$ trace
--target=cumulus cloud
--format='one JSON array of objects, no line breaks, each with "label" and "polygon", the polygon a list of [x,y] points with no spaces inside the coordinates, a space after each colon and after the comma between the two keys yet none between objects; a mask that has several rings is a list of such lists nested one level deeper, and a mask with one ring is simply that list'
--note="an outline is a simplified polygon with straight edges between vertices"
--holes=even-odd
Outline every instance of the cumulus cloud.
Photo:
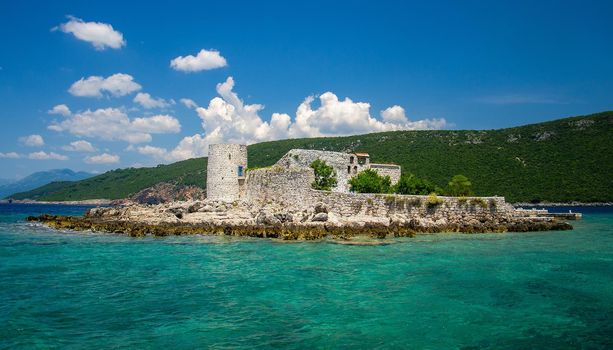
[{"label": "cumulus cloud", "polygon": [[188,98],[181,98],[180,101],[184,106],[190,109],[194,109],[198,107],[198,105],[192,100]]},{"label": "cumulus cloud", "polygon": [[120,159],[119,155],[114,155],[106,153],[102,153],[102,154],[91,156],[84,158],[84,161],[89,164],[106,164],[119,163]]},{"label": "cumulus cloud", "polygon": [[82,97],[102,97],[104,92],[116,97],[124,96],[141,89],[141,85],[135,82],[131,75],[122,73],[116,73],[106,78],[99,76],[91,76],[87,78],[82,78],[71,85],[68,91],[71,95]]},{"label": "cumulus cloud", "polygon": [[27,136],[21,137],[20,136],[19,141],[23,144],[27,146],[34,147],[44,146],[44,140],[42,136],[40,135],[35,134]]},{"label": "cumulus cloud", "polygon": [[88,42],[94,46],[98,50],[102,50],[109,48],[118,49],[126,45],[126,43],[121,32],[115,30],[110,24],[99,22],[85,22],[81,19],[68,15],[69,21],[54,28],[51,30],[61,30],[62,32],[74,35],[77,39]]},{"label": "cumulus cloud", "polygon": [[146,93],[139,92],[133,99],[134,102],[139,104],[143,107],[147,109],[156,108],[164,108],[174,104],[174,100],[167,101],[161,98],[153,98],[150,94]]},{"label": "cumulus cloud", "polygon": [[136,148],[137,152],[141,154],[151,156],[156,159],[170,162],[205,156],[207,154],[209,141],[204,136],[199,134],[196,134],[192,136],[184,137],[174,149],[168,150],[164,148],[147,145]]},{"label": "cumulus cloud", "polygon": [[167,115],[157,115],[149,117],[136,118],[131,120],[123,110],[115,108],[104,108],[106,109],[88,110],[75,114],[59,122],[55,122],[48,126],[49,129],[60,132],[66,131],[76,136],[87,137],[94,137],[106,140],[120,140],[132,143],[137,143],[150,142],[152,138],[151,134],[179,133],[181,126],[179,122],[175,117]]},{"label": "cumulus cloud", "polygon": [[95,152],[96,150],[94,147],[90,142],[82,140],[72,142],[68,145],[61,148],[66,151],[77,152]]},{"label": "cumulus cloud", "polygon": [[261,119],[259,113],[264,107],[259,104],[245,104],[234,91],[234,80],[230,76],[226,81],[217,85],[217,91],[220,96],[212,99],[207,107],[197,107],[196,111],[201,119],[206,139],[217,142],[231,142],[250,143],[285,138],[350,135],[363,133],[398,130],[431,129],[438,129],[446,127],[446,121],[442,119],[427,119],[416,121],[410,121],[406,116],[403,108],[399,106],[393,106],[381,112],[381,120],[370,115],[370,104],[363,102],[355,102],[348,98],[341,100],[332,92],[327,92],[319,96],[320,106],[315,109],[311,106],[315,99],[311,96],[306,98],[298,107],[293,121],[289,114],[279,113],[273,113],[269,122]]},{"label": "cumulus cloud", "polygon": [[179,56],[171,60],[170,65],[175,70],[186,72],[196,72],[204,70],[209,70],[227,66],[227,60],[216,50],[207,50],[203,49],[195,56],[191,55],[183,56]]},{"label": "cumulus cloud", "polygon": [[380,112],[380,118],[372,116],[370,112],[370,103],[355,102],[348,98],[341,100],[332,92],[327,92],[319,96],[319,107],[313,108],[314,96],[307,97],[298,107],[294,118],[284,113],[273,113],[269,121],[263,120],[259,115],[265,106],[258,104],[245,104],[234,91],[234,80],[229,76],[226,81],[217,85],[218,97],[214,97],[206,107],[198,107],[194,101],[185,98],[179,101],[189,108],[194,108],[201,119],[204,133],[184,138],[175,149],[170,150],[152,146],[137,147],[139,153],[163,160],[172,161],[205,155],[209,144],[226,142],[231,143],[250,143],[289,138],[350,135],[364,133],[399,130],[438,129],[447,127],[446,119],[427,119],[412,121],[407,118],[405,111],[401,106],[392,106]]},{"label": "cumulus cloud", "polygon": [[58,154],[53,152],[49,152],[49,153],[42,151],[37,152],[29,153],[28,158],[34,160],[68,160],[68,157],[63,155]]},{"label": "cumulus cloud", "polygon": [[21,158],[21,157],[18,153],[14,152],[8,152],[6,153],[0,152],[0,158],[15,159]]},{"label": "cumulus cloud", "polygon": [[67,105],[63,104],[60,104],[55,106],[47,112],[50,114],[56,114],[64,116],[68,116],[71,115],[71,111]]}]

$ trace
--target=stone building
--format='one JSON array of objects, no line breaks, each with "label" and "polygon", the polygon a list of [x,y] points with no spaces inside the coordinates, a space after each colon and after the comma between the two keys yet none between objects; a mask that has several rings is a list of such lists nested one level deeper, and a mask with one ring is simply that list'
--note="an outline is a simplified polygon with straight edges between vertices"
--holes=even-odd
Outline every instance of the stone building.
[{"label": "stone building", "polygon": [[376,170],[381,176],[389,176],[393,184],[397,183],[401,174],[401,166],[393,164],[380,164],[370,163],[369,153],[348,153],[316,150],[296,149],[292,149],[279,159],[275,165],[288,170],[292,169],[309,168],[312,162],[318,159],[323,160],[335,170],[337,177],[337,186],[331,190],[334,192],[348,193],[350,189],[348,182],[351,178],[360,172],[369,169]]},{"label": "stone building", "polygon": [[218,200],[230,202],[240,198],[245,189],[245,178],[247,166],[247,146],[236,144],[213,144],[209,146],[207,173],[207,198],[213,200]]},{"label": "stone building", "polygon": [[[336,171],[337,186],[332,189],[333,192],[344,193],[349,193],[350,187],[347,181],[360,172],[369,169],[376,170],[381,176],[390,176],[393,185],[399,180],[401,173],[401,166],[393,164],[382,164],[370,163],[369,153],[349,153],[300,149],[292,149],[279,159],[273,167],[281,171],[291,172],[307,170],[312,171],[309,165],[318,159],[323,160]],[[233,201],[243,197],[247,188],[251,185],[257,186],[257,184],[251,184],[246,180],[247,156],[247,149],[246,145],[226,144],[209,145],[207,177],[207,198],[214,200]],[[296,182],[295,186],[303,186]]]}]

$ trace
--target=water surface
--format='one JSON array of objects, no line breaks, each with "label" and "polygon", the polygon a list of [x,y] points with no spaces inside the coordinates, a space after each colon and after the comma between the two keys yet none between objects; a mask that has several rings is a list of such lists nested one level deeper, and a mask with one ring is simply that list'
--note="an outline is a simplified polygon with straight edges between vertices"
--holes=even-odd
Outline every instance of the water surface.
[{"label": "water surface", "polygon": [[582,208],[584,220],[576,222],[574,231],[469,235],[446,234],[394,240],[395,244],[380,246],[352,246],[310,242],[286,243],[261,239],[239,239],[206,236],[154,238],[131,238],[118,235],[60,232],[24,222],[24,216],[46,212],[81,214],[85,207],[16,205],[0,205],[0,348],[179,348],[365,348],[484,349],[564,348],[609,349],[613,347],[613,210],[600,208]]}]

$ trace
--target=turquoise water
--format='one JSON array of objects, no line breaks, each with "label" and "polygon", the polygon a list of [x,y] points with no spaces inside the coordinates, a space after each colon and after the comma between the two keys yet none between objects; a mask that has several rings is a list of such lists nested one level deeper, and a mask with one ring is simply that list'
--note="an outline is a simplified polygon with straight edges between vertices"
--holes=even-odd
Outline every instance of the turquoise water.
[{"label": "turquoise water", "polygon": [[259,239],[235,239],[207,236],[135,239],[116,235],[58,232],[23,222],[25,215],[51,211],[68,214],[82,213],[83,207],[0,205],[0,348],[172,348],[353,348],[492,349],[557,348],[612,349],[613,343],[613,211],[609,209],[584,209],[584,220],[575,223],[575,231],[514,234],[462,235],[450,234],[401,239],[387,246],[349,246],[318,242],[284,243]]}]

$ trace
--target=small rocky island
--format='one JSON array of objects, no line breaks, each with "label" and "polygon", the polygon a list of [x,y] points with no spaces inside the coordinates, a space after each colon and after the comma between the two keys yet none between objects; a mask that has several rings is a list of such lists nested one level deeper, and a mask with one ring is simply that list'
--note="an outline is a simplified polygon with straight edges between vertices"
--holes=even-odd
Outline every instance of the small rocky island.
[{"label": "small rocky island", "polygon": [[[364,171],[374,171],[397,183],[401,170],[398,165],[370,163],[367,153],[349,153],[296,149],[290,151],[271,167],[247,170],[247,146],[233,144],[210,145],[207,174],[207,199],[157,204],[134,204],[121,207],[93,208],[82,217],[44,215],[37,217],[28,217],[29,221],[42,223],[56,229],[85,230],[126,234],[135,237],[148,235],[163,236],[174,235],[207,234],[276,238],[288,240],[311,240],[329,237],[343,239],[365,235],[378,238],[411,236],[422,233],[452,232],[475,233],[500,232],[518,232],[573,229],[571,225],[549,215],[545,212],[516,209],[501,197],[455,197],[385,194],[354,193],[350,191],[350,179]],[[334,185],[329,191],[314,189],[312,185],[316,182],[316,175],[311,165],[316,161],[323,162],[331,167],[335,176]]]}]

